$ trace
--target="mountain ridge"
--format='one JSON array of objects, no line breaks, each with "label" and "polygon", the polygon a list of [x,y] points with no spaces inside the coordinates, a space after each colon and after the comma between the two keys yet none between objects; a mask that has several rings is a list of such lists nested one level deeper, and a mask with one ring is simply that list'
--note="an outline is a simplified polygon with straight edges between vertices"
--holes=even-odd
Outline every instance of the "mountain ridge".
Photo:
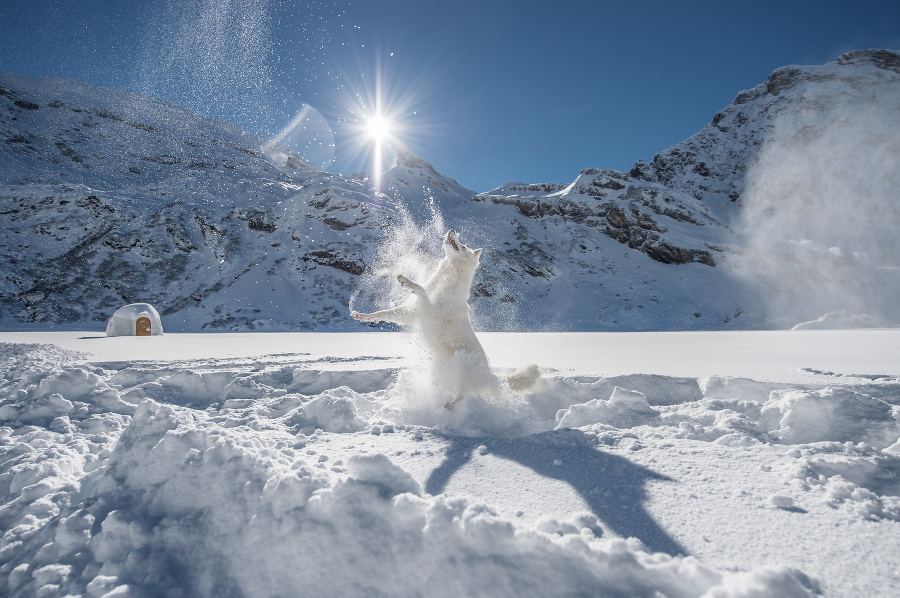
[{"label": "mountain ridge", "polygon": [[[457,228],[468,245],[486,247],[472,296],[473,318],[482,330],[654,330],[782,327],[768,310],[765,294],[780,291],[738,259],[746,240],[740,220],[747,211],[747,174],[770,139],[790,138],[771,123],[834,104],[859,102],[854,86],[882,100],[897,88],[897,53],[879,50],[850,53],[824,66],[778,68],[764,83],[741,93],[697,134],[624,172],[597,168],[584,168],[571,183],[512,183],[480,194],[439,173],[430,162],[405,150],[378,181],[326,173],[284,147],[171,103],[62,80],[33,80],[0,72],[0,222],[4,260],[0,281],[0,324],[6,328],[72,326],[103,322],[120,304],[145,300],[158,306],[169,330],[358,330],[361,326],[347,317],[349,303],[380,305],[406,298],[394,282],[397,272],[421,278],[439,256],[439,238],[446,228]],[[793,316],[818,319],[824,311]]]}]

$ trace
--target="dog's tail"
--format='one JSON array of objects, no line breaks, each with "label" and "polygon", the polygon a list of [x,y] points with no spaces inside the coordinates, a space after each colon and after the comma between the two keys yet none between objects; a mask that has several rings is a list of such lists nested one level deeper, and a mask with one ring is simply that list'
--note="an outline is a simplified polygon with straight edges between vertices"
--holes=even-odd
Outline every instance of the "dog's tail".
[{"label": "dog's tail", "polygon": [[540,379],[541,373],[537,365],[531,364],[531,365],[521,368],[504,377],[513,391],[521,393],[526,393],[533,390]]}]

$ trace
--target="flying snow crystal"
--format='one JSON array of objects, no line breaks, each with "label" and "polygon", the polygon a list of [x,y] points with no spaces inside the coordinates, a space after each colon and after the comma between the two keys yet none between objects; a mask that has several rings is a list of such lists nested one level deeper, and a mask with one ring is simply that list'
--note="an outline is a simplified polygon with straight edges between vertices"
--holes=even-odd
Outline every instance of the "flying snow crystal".
[{"label": "flying snow crystal", "polygon": [[429,198],[420,213],[414,214],[405,206],[401,206],[400,214],[387,229],[374,254],[375,263],[361,275],[359,282],[350,299],[350,308],[359,311],[372,311],[386,305],[398,303],[408,298],[409,292],[397,283],[397,275],[402,274],[414,280],[425,280],[441,257],[439,241],[448,228],[433,199]]},{"label": "flying snow crystal", "polygon": [[[827,313],[865,314],[895,322],[900,321],[900,241],[896,229],[900,219],[897,191],[900,186],[900,95],[888,93],[873,94],[869,97],[857,92],[852,101],[842,104],[829,97],[804,97],[802,106],[776,120],[754,166],[748,172],[742,225],[747,237],[746,254],[738,261],[746,272],[753,272],[767,284],[771,320],[790,325],[819,318]],[[811,88],[807,95],[832,91]]]},{"label": "flying snow crystal", "polygon": [[211,116],[257,124],[267,105],[263,95],[272,77],[266,58],[271,45],[270,29],[271,0],[228,0],[221,2],[202,0],[167,0],[160,11],[154,14],[154,21],[144,42],[141,63],[139,67],[141,92],[148,95],[173,99]]}]

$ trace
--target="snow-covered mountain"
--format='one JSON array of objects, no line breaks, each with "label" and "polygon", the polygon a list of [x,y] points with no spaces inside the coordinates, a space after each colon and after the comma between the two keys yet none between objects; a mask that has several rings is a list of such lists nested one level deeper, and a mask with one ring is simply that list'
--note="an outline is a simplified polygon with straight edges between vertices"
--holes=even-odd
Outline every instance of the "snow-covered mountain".
[{"label": "snow-covered mountain", "polygon": [[[0,324],[6,328],[72,326],[103,322],[120,304],[147,301],[160,309],[167,330],[358,330],[361,325],[347,317],[349,303],[362,311],[403,298],[394,276],[423,277],[438,256],[441,232],[455,227],[467,245],[485,248],[471,301],[477,326],[483,329],[651,330],[767,327],[775,322],[767,296],[780,293],[769,260],[746,261],[749,227],[745,215],[766,212],[753,206],[755,172],[765,165],[774,142],[850,124],[855,115],[884,109],[893,114],[882,126],[887,144],[896,143],[900,57],[891,51],[850,52],[827,66],[779,68],[766,83],[741,93],[698,134],[625,172],[586,168],[570,183],[511,184],[479,194],[444,176],[423,158],[401,151],[395,166],[375,181],[323,172],[288,150],[174,104],[67,80],[29,79],[0,72]],[[866,309],[852,302],[814,306],[783,325],[816,318],[829,311]],[[885,182],[898,175],[884,169],[841,174]],[[848,258],[852,249],[826,244],[825,256]],[[896,314],[874,310],[873,316],[897,320]],[[893,273],[882,258],[879,273]]]}]

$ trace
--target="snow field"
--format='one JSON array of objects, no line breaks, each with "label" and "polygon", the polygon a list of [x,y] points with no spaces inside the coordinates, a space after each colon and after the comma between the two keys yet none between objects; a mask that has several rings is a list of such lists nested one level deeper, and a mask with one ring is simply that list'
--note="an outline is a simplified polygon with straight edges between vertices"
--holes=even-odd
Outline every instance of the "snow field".
[{"label": "snow field", "polygon": [[783,383],[718,376],[695,378],[653,374],[577,375],[547,371],[534,394],[504,396],[489,402],[472,396],[448,413],[432,401],[422,370],[397,368],[383,356],[359,357],[355,369],[341,369],[341,360],[281,354],[266,358],[200,358],[178,361],[86,361],[89,357],[48,344],[0,344],[0,581],[3,593],[27,596],[282,596],[300,593],[358,596],[558,595],[671,596],[854,596],[890,596],[898,589],[896,553],[900,545],[900,379],[895,376],[846,377],[844,386]]}]

